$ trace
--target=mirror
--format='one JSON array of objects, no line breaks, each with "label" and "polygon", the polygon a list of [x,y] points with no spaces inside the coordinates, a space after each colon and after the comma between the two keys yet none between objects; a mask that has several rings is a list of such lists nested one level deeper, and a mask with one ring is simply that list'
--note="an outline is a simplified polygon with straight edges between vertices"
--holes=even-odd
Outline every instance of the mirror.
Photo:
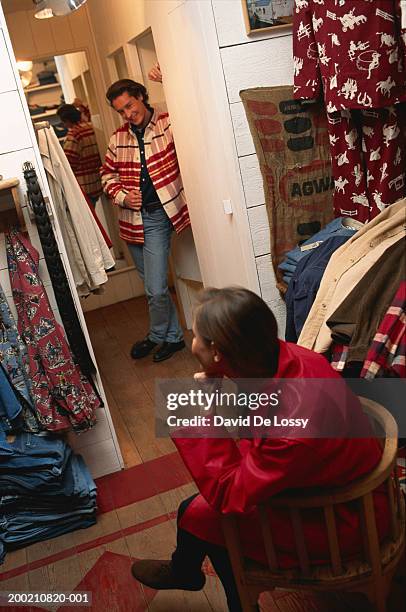
[{"label": "mirror", "polygon": [[[97,145],[101,159],[105,156],[106,140],[102,125],[99,104],[97,98],[86,52],[81,51],[62,55],[52,56],[33,60],[30,64],[31,79],[29,83],[24,89],[33,123],[47,121],[55,132],[62,146],[66,137],[67,129],[60,120],[57,114],[58,107],[65,103],[70,104],[74,103],[82,112],[82,121],[91,122],[95,133]],[[121,250],[116,221],[111,211],[111,206],[99,198],[96,204],[96,214],[113,243],[116,258],[120,258]],[[21,71],[28,66],[22,65],[19,74],[23,78],[26,73]]]}]

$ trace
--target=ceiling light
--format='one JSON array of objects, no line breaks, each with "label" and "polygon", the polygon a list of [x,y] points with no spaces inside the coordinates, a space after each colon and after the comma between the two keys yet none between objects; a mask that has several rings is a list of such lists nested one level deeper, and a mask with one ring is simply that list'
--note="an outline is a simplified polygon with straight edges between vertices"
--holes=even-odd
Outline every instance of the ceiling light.
[{"label": "ceiling light", "polygon": [[34,16],[39,19],[43,19],[47,18],[67,15],[81,7],[87,0],[33,0],[37,10]]},{"label": "ceiling light", "polygon": [[33,62],[31,61],[17,61],[17,67],[20,72],[24,72],[32,70],[33,66]]}]

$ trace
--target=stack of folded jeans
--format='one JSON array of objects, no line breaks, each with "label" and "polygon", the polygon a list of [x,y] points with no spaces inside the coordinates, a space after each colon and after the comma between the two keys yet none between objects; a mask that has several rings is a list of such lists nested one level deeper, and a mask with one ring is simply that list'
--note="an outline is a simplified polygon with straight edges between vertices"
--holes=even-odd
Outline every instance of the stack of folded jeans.
[{"label": "stack of folded jeans", "polygon": [[93,525],[96,521],[96,486],[82,458],[73,454],[69,446],[63,440],[53,437],[23,433],[18,435],[10,442],[4,437],[0,437],[0,563],[2,563],[7,550],[23,547],[35,542],[55,537],[75,530]]},{"label": "stack of folded jeans", "polygon": [[335,236],[346,236],[350,237],[364,225],[353,219],[344,217],[340,217],[333,220],[321,230],[304,242],[301,246],[297,246],[286,254],[283,262],[277,267],[283,272],[283,279],[288,285],[296,269],[298,262],[309,253],[312,249],[316,248],[323,242],[329,238]]}]

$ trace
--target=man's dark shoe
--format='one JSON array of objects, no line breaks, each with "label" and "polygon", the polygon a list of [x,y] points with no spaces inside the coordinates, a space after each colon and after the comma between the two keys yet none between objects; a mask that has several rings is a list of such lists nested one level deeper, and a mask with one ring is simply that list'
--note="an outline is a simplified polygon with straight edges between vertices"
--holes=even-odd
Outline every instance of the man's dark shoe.
[{"label": "man's dark shoe", "polygon": [[135,343],[132,348],[130,354],[133,359],[140,359],[147,356],[157,345],[157,343],[153,342],[148,337],[143,340]]},{"label": "man's dark shoe", "polygon": [[169,358],[176,352],[181,350],[185,348],[185,344],[183,340],[175,343],[168,342],[164,342],[154,354],[153,359],[154,363],[163,361]]},{"label": "man's dark shoe", "polygon": [[173,572],[172,561],[166,560],[138,560],[133,563],[131,570],[133,577],[143,584],[149,587],[157,590],[166,589],[176,589],[192,591],[199,591],[204,587],[206,579],[204,573],[200,572],[191,578],[183,575],[179,576]]}]

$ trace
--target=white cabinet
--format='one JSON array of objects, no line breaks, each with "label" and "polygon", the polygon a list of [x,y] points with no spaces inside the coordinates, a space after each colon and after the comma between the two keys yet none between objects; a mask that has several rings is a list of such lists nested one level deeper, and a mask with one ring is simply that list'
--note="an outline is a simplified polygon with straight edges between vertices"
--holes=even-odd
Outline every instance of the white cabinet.
[{"label": "white cabinet", "polygon": [[16,151],[30,147],[31,143],[27,127],[26,119],[24,113],[17,90],[0,94],[0,154]]},{"label": "white cabinet", "polygon": [[0,29],[0,93],[11,91],[17,89],[15,80],[11,64],[9,59],[4,37],[3,31],[4,30]]}]

